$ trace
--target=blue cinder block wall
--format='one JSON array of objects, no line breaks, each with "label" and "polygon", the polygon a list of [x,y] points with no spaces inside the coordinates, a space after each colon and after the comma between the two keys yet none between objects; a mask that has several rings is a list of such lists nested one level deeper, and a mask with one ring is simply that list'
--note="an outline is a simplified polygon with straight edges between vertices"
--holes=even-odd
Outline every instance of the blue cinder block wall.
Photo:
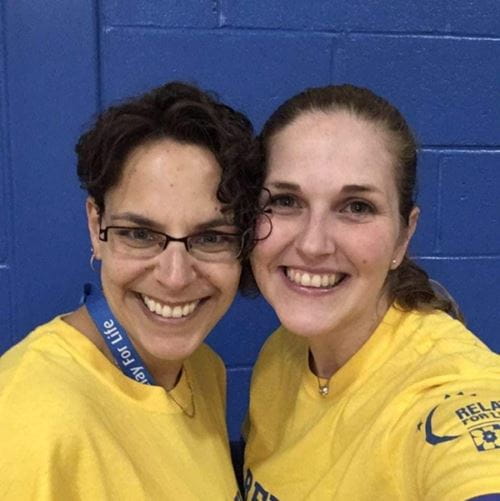
[{"label": "blue cinder block wall", "polygon": [[[415,129],[421,145],[420,180],[421,223],[411,251],[425,268],[451,291],[465,312],[470,327],[495,350],[500,352],[500,8],[499,0],[259,0],[69,0],[3,0],[0,10],[0,353],[22,338],[34,326],[77,306],[83,283],[94,277],[88,266],[90,252],[83,207],[84,195],[77,186],[73,145],[92,115],[111,102],[172,79],[185,79],[217,92],[231,104],[249,114],[258,130],[277,104],[307,86],[346,82],[370,87],[399,106]],[[264,301],[238,298],[232,309],[208,340],[228,362],[230,434],[235,439],[245,410],[250,370],[260,346],[277,321]]]}]

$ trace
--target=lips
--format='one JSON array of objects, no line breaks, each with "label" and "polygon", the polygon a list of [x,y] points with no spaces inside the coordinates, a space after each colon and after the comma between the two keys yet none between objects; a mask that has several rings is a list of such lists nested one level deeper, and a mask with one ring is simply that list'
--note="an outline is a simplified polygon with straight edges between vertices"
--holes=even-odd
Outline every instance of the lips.
[{"label": "lips", "polygon": [[294,268],[286,267],[285,272],[288,279],[292,282],[304,287],[319,288],[332,288],[339,284],[347,275],[343,273],[313,273],[309,271],[305,271]]},{"label": "lips", "polygon": [[200,303],[199,299],[189,302],[175,304],[170,304],[162,303],[145,295],[140,295],[144,303],[151,312],[164,318],[174,318],[176,319],[186,317],[192,314]]}]

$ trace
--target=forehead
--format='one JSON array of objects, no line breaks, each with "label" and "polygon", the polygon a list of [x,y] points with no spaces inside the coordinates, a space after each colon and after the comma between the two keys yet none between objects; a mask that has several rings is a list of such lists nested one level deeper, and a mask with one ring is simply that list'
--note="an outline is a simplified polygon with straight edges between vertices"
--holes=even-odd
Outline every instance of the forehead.
[{"label": "forehead", "polygon": [[325,112],[316,111],[304,113],[277,133],[271,140],[269,145],[268,170],[267,175],[268,179],[295,177],[299,181],[308,184],[318,183],[322,184],[326,182],[330,186],[334,184],[394,184],[394,160],[389,148],[389,137],[381,125],[358,117],[347,111]]},{"label": "forehead", "polygon": [[168,139],[164,139],[136,147],[127,157],[119,183],[109,191],[106,197],[106,210],[135,212],[162,223],[169,223],[177,217],[186,221],[213,217],[220,212],[221,206],[216,195],[221,175],[221,169],[213,154],[205,148],[195,145],[182,143]]}]

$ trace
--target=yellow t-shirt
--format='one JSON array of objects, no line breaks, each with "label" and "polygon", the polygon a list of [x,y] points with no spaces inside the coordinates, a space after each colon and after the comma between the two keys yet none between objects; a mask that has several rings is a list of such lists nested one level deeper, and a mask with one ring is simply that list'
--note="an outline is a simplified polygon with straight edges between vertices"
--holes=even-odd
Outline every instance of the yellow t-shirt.
[{"label": "yellow t-shirt", "polygon": [[395,500],[458,501],[485,494],[500,492],[500,357],[491,352],[459,322],[440,312],[429,314],[400,311],[392,306],[369,341],[330,379],[328,396],[320,396],[318,381],[308,368],[308,348],[305,340],[280,328],[266,342],[252,376],[248,439],[245,457],[245,490],[248,500],[260,499],[288,501],[301,500]]},{"label": "yellow t-shirt", "polygon": [[[168,393],[161,387],[143,385],[123,375],[85,336],[58,317],[37,329],[0,358],[0,497],[1,501],[92,500],[226,500],[238,499],[237,488],[231,464],[225,422],[225,375],[222,362],[211,349],[203,344],[185,363],[182,377],[175,389]],[[190,414],[193,394],[195,417],[189,417],[182,408]]]}]

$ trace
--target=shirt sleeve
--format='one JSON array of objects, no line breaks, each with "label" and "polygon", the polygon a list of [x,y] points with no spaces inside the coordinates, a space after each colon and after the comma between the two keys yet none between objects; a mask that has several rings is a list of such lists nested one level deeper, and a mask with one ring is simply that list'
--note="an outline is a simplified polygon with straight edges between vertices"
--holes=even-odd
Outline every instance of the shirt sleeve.
[{"label": "shirt sleeve", "polygon": [[500,492],[500,387],[498,381],[474,386],[468,383],[467,388],[454,388],[439,395],[435,394],[430,398],[422,398],[412,409],[408,416],[413,422],[413,426],[405,419],[408,432],[400,444],[403,449],[404,478],[413,480],[419,499],[434,500],[464,500],[489,494]]}]

